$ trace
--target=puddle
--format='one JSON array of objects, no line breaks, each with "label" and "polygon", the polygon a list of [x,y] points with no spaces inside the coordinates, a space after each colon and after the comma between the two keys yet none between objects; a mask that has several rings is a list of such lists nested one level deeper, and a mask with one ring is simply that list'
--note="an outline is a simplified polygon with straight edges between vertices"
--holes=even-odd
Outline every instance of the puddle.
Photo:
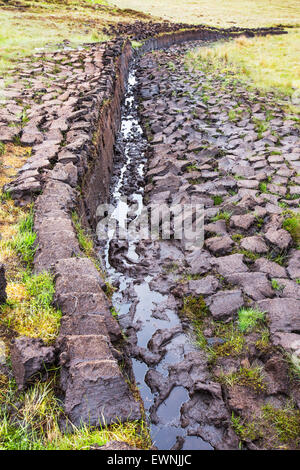
[{"label": "puddle", "polygon": [[212,446],[208,443],[202,440],[200,437],[196,436],[187,436],[183,445],[182,450],[214,450]]},{"label": "puddle", "polygon": [[174,426],[180,426],[180,409],[181,405],[187,401],[189,397],[187,390],[183,387],[174,387],[171,392],[167,399],[158,407],[157,414],[160,419],[162,424],[168,424]]}]

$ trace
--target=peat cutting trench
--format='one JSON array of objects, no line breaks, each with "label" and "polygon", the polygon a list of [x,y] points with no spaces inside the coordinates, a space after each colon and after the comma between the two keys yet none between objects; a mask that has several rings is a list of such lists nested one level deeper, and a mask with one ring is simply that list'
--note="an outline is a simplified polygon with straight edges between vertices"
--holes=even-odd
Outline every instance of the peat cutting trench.
[{"label": "peat cutting trench", "polygon": [[[21,204],[34,200],[37,247],[34,263],[35,272],[52,271],[55,281],[55,303],[63,313],[59,337],[49,353],[58,360],[61,367],[60,388],[66,414],[75,425],[83,423],[94,425],[145,418],[155,447],[159,449],[207,450],[240,448],[257,449],[277,447],[272,418],[279,411],[288,409],[291,416],[299,416],[300,391],[287,357],[300,357],[300,251],[296,249],[299,242],[288,221],[299,214],[300,188],[300,137],[296,121],[287,118],[284,107],[271,92],[265,95],[222,72],[196,65],[187,52],[219,38],[215,31],[202,35],[192,30],[163,35],[145,42],[138,52],[133,50],[128,40],[120,39],[75,54],[72,63],[81,70],[74,72],[72,93],[60,100],[59,93],[67,94],[59,80],[54,83],[46,106],[33,106],[34,131],[21,130],[21,140],[30,137],[33,155],[6,189]],[[186,244],[184,240],[158,238],[119,240],[110,232],[105,240],[99,235],[103,216],[98,204],[111,202],[115,208],[111,216],[115,220],[137,220],[144,206],[182,206],[192,200],[204,208],[204,242],[202,248]],[[42,344],[24,338],[13,343],[12,366],[20,389],[35,371],[26,371],[29,354],[42,355]],[[99,260],[106,277],[106,285],[91,260],[83,254],[72,220],[75,209],[94,233]],[[282,444],[297,449],[300,440],[291,432]],[[71,51],[59,54],[59,67],[69,67]],[[111,299],[106,297],[108,283],[114,287]],[[43,112],[47,111],[39,121],[34,114]]]},{"label": "peat cutting trench", "polygon": [[[188,249],[178,240],[110,240],[106,246],[104,261],[109,278],[116,289],[111,301],[119,314],[119,322],[127,337],[126,352],[132,359],[134,375],[151,428],[151,436],[157,449],[233,449],[238,447],[238,439],[231,427],[231,412],[254,413],[269,400],[277,406],[283,405],[290,393],[286,366],[279,352],[264,351],[260,344],[262,333],[259,329],[243,338],[245,345],[234,345],[234,322],[240,308],[254,306],[270,315],[271,331],[279,344],[288,333],[298,342],[300,290],[292,267],[299,262],[299,252],[291,250],[292,238],[282,227],[282,209],[279,203],[292,189],[292,194],[299,193],[293,184],[299,168],[299,133],[283,122],[281,110],[259,98],[253,108],[246,89],[222,88],[222,81],[212,79],[204,73],[185,66],[184,56],[189,49],[203,46],[203,41],[190,44],[171,47],[167,50],[147,53],[134,61],[129,74],[128,87],[122,111],[121,130],[117,139],[112,196],[116,209],[112,216],[121,222],[127,212],[131,221],[140,215],[142,200],[149,204],[169,205],[182,204],[192,199],[205,207],[205,243],[202,249]],[[236,373],[240,367],[263,367],[265,385],[253,383],[246,394],[241,387],[226,392],[218,381],[219,375]],[[194,306],[201,319],[203,349],[215,351],[214,359],[198,347],[189,305]],[[255,129],[255,122],[262,120],[272,111],[270,130],[261,138]],[[283,252],[289,257],[289,270],[271,260]],[[235,122],[228,118],[228,111],[234,104],[239,105],[240,119]],[[260,184],[270,179],[268,194],[260,194]],[[279,294],[272,289],[270,278],[283,287]],[[209,99],[201,102],[202,91],[208,89]],[[262,388],[264,397],[257,397],[256,385]],[[288,199],[289,206],[296,205],[295,199]],[[127,198],[127,206],[121,198]],[[292,317],[294,323],[287,326]]]}]

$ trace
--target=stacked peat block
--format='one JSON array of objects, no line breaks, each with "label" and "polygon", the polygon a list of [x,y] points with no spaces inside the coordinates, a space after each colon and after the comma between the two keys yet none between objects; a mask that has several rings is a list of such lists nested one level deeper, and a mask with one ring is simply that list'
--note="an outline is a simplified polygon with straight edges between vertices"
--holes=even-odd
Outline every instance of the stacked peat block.
[{"label": "stacked peat block", "polygon": [[103,282],[99,273],[90,259],[80,257],[80,249],[75,231],[72,223],[71,214],[78,204],[76,188],[79,179],[80,183],[88,177],[89,165],[94,165],[93,158],[103,158],[92,141],[98,129],[101,113],[101,103],[110,99],[115,90],[115,78],[118,74],[116,70],[111,70],[114,66],[114,57],[122,52],[122,44],[117,42],[114,49],[114,43],[106,45],[105,51],[98,51],[93,62],[87,61],[86,75],[93,76],[90,87],[90,92],[77,102],[77,107],[68,119],[73,125],[65,135],[65,145],[58,154],[58,160],[53,169],[48,172],[43,192],[37,199],[35,207],[35,224],[38,246],[35,257],[35,268],[38,273],[47,270],[54,270],[56,291],[55,300],[63,315],[60,334],[57,345],[60,352],[61,376],[61,387],[65,395],[65,411],[71,421],[75,424],[103,425],[118,421],[135,420],[141,418],[140,405],[135,401],[115,358],[116,352],[111,341],[120,341],[122,337],[118,322],[112,317],[107,299],[102,289]]},{"label": "stacked peat block", "polygon": [[[111,315],[108,301],[102,289],[103,280],[91,260],[83,257],[72,221],[72,213],[79,205],[78,185],[85,189],[97,163],[106,175],[104,179],[98,178],[98,201],[95,197],[94,205],[100,203],[101,187],[108,186],[113,154],[113,145],[118,122],[115,118],[115,110],[103,104],[113,102],[117,93],[115,108],[119,108],[131,51],[129,42],[116,40],[104,45],[92,45],[89,50],[61,53],[56,57],[64,67],[68,68],[70,60],[75,71],[72,78],[65,80],[66,91],[58,98],[50,94],[46,99],[47,105],[32,106],[30,113],[32,127],[22,131],[21,139],[28,140],[31,134],[32,155],[21,169],[16,179],[5,188],[20,205],[29,201],[37,195],[34,208],[35,215],[34,226],[37,247],[34,260],[35,273],[51,271],[55,274],[55,302],[63,315],[57,346],[61,368],[61,388],[65,395],[65,411],[70,420],[76,425],[87,424],[96,426],[121,421],[141,419],[140,403],[135,400],[117,361],[121,355],[113,345],[122,339],[121,331],[117,322]],[[109,123],[104,132],[103,122]],[[89,212],[88,204],[83,209]],[[101,138],[106,141],[100,145]],[[107,155],[103,156],[105,146]]]},{"label": "stacked peat block", "polygon": [[135,401],[114,356],[114,349],[111,342],[111,336],[114,340],[121,339],[121,333],[118,324],[111,314],[107,300],[101,288],[101,278],[93,264],[88,258],[71,258],[58,261],[55,266],[56,288],[56,301],[62,310],[63,316],[59,341],[61,369],[61,386],[65,394],[65,411],[73,423],[78,426],[82,423],[87,423],[91,425],[110,424],[117,421],[135,420],[141,417],[139,403]]}]

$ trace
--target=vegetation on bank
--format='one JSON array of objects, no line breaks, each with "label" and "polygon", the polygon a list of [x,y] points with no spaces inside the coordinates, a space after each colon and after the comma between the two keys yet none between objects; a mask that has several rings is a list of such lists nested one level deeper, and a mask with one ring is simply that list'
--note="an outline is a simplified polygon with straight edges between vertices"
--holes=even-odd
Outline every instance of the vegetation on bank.
[{"label": "vegetation on bank", "polygon": [[31,206],[16,208],[9,196],[5,194],[0,213],[0,226],[3,232],[0,242],[0,262],[5,263],[7,282],[7,302],[0,306],[1,318],[1,324],[10,329],[16,334],[42,338],[47,342],[51,342],[56,338],[59,328],[61,313],[52,306],[54,287],[52,276],[48,273],[32,274],[32,264],[36,246],[36,235],[33,228],[33,219],[34,215]]},{"label": "vegetation on bank", "polygon": [[[258,349],[266,349],[270,346],[269,341],[269,336],[264,313],[256,309],[244,307],[239,310],[237,320],[228,322],[219,321],[215,321],[212,317],[206,304],[202,296],[198,297],[188,296],[183,299],[183,305],[181,314],[190,321],[193,327],[195,335],[195,344],[206,352],[209,360],[212,365],[221,357],[231,356],[236,357],[243,357],[247,349],[247,335],[256,332],[255,345]],[[204,335],[205,330],[211,331],[211,336],[217,340],[211,344]]]},{"label": "vegetation on bank", "polygon": [[298,213],[292,213],[284,220],[283,224],[283,228],[288,231],[299,248],[300,248],[300,214]]},{"label": "vegetation on bank", "polygon": [[[263,404],[258,406],[256,412],[248,418],[232,414],[232,427],[240,439],[241,446],[246,443],[253,442],[260,442],[259,448],[270,449],[295,449],[300,447],[300,411],[291,400],[287,401],[285,406],[274,405],[268,400],[264,402],[264,398],[268,389],[268,383],[266,379],[263,364],[254,362],[250,364],[248,358],[248,348],[253,346],[264,354],[273,349],[269,339],[269,331],[264,313],[254,308],[246,307],[240,308],[236,319],[227,323],[213,320],[203,298],[189,296],[184,298],[181,314],[190,321],[193,327],[195,337],[194,341],[196,345],[206,353],[211,366],[211,371],[214,381],[220,382],[225,389],[237,388],[237,394],[243,387],[250,391],[250,396],[254,394]],[[289,366],[291,380],[296,381],[300,379],[300,366],[295,357],[285,357]],[[222,363],[228,356],[233,360],[240,359],[240,367],[224,372]],[[212,342],[205,336],[207,331],[214,341]]]},{"label": "vegetation on bank", "polygon": [[[292,97],[298,89],[300,95],[300,66],[299,62],[300,48],[300,29],[288,29],[288,34],[262,37],[247,38],[242,36],[232,41],[228,41],[197,49],[188,55],[189,60],[196,65],[203,62],[222,73],[228,73],[250,81],[256,86],[266,91],[278,91],[288,96]],[[296,104],[297,95],[294,99]]]},{"label": "vegetation on bank", "polygon": [[80,218],[77,212],[73,211],[72,216],[72,221],[76,232],[79,245],[81,249],[87,257],[92,257],[95,255],[94,250],[93,244],[93,240],[91,236],[83,226]]},{"label": "vegetation on bank", "polygon": [[[92,447],[100,446],[111,440],[123,441],[132,446],[147,450],[151,446],[151,442],[146,425],[143,421],[134,421],[123,423],[116,423],[109,426],[101,426],[97,429],[86,425],[78,428],[67,422],[63,411],[62,404],[55,394],[56,380],[55,371],[52,378],[45,383],[39,382],[25,392],[17,393],[15,382],[0,374],[0,450],[88,450]],[[60,426],[64,421],[66,425],[66,432],[62,431]]]},{"label": "vegetation on bank", "polygon": [[[0,306],[1,317],[0,325],[6,332],[10,331],[9,337],[23,334],[34,337],[41,337],[47,342],[53,341],[57,335],[61,313],[52,306],[54,290],[52,277],[49,273],[33,274],[32,269],[32,264],[36,246],[36,236],[33,226],[34,213],[31,205],[20,207],[16,205],[8,193],[0,192],[1,205],[0,210],[0,262],[5,264],[7,284],[7,300],[5,304]],[[30,149],[19,145],[7,144],[2,147],[3,151],[0,156],[0,188],[14,176],[30,154]],[[7,344],[9,344],[4,332],[0,337]]]},{"label": "vegetation on bank", "polygon": [[283,408],[278,408],[269,403],[262,406],[259,414],[248,420],[232,414],[232,426],[236,433],[243,442],[257,441],[263,439],[264,441],[265,449],[276,450],[298,449],[300,442],[300,411],[296,409],[292,402],[288,401]]}]

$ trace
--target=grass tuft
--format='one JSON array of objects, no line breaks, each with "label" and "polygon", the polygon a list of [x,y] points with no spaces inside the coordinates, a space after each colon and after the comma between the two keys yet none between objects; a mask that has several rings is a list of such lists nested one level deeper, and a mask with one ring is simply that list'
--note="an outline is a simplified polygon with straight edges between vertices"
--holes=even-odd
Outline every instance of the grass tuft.
[{"label": "grass tuft", "polygon": [[100,446],[111,440],[124,441],[132,446],[148,450],[152,443],[147,428],[143,421],[135,421],[123,423],[116,422],[110,426],[100,426],[99,429],[88,426],[76,427],[68,422],[67,432],[63,433],[59,428],[59,419],[65,419],[62,404],[55,395],[54,390],[55,384],[53,379],[45,383],[37,383],[31,388],[22,394],[18,394],[15,382],[13,380],[2,382],[0,377],[0,450],[87,450],[96,445]]},{"label": "grass tuft", "polygon": [[290,217],[284,220],[283,224],[283,228],[289,232],[293,239],[296,244],[300,244],[300,214],[296,214],[292,217]]},{"label": "grass tuft", "polygon": [[27,264],[27,266],[31,264],[33,260],[36,249],[35,245],[36,235],[37,234],[33,231],[34,217],[32,209],[29,214],[22,218],[18,224],[18,233],[12,240],[8,241],[8,245],[15,249],[17,253],[21,256],[22,260]]},{"label": "grass tuft", "polygon": [[224,211],[220,211],[218,214],[211,219],[213,223],[219,220],[225,220],[227,223],[230,219],[232,214],[230,213],[232,212]]},{"label": "grass tuft", "polygon": [[222,204],[223,200],[223,197],[221,196],[216,195],[218,196],[213,196],[213,201],[215,206],[220,206],[218,205]]},{"label": "grass tuft", "polygon": [[236,385],[247,387],[252,389],[258,393],[266,390],[266,385],[265,385],[261,367],[258,366],[254,367],[249,368],[245,367],[240,367],[239,370],[228,374],[221,373],[218,379],[221,383],[228,387],[232,387]]},{"label": "grass tuft", "polygon": [[239,437],[241,440],[246,442],[253,441],[261,437],[262,437],[262,433],[260,429],[258,427],[255,422],[245,422],[241,417],[237,416],[235,416],[233,412],[232,414],[231,421],[232,422],[232,426],[235,432]]},{"label": "grass tuft", "polygon": [[293,442],[298,446],[300,442],[300,411],[295,409],[290,402],[284,409],[276,408],[269,403],[262,408],[263,412],[263,417],[266,422],[274,429],[278,439],[283,443],[287,444],[288,443]]},{"label": "grass tuft", "polygon": [[74,211],[72,214],[72,221],[76,231],[79,244],[81,248],[87,257],[92,257],[94,253],[93,246],[93,241],[90,236],[86,232],[82,225],[81,221],[77,213]]},{"label": "grass tuft", "polygon": [[47,343],[53,342],[58,334],[60,324],[61,314],[60,310],[55,309],[52,304],[54,292],[54,288],[53,277],[47,272],[32,275],[27,270],[23,275],[22,280],[18,282],[12,281],[8,282],[7,289],[8,298],[5,304],[0,307],[2,321],[6,325],[21,335],[25,335],[33,337],[40,337]]},{"label": "grass tuft", "polygon": [[265,320],[265,314],[257,309],[251,308],[241,308],[238,312],[238,323],[239,329],[243,332],[249,332],[253,330],[258,326],[262,326],[261,325]]}]

